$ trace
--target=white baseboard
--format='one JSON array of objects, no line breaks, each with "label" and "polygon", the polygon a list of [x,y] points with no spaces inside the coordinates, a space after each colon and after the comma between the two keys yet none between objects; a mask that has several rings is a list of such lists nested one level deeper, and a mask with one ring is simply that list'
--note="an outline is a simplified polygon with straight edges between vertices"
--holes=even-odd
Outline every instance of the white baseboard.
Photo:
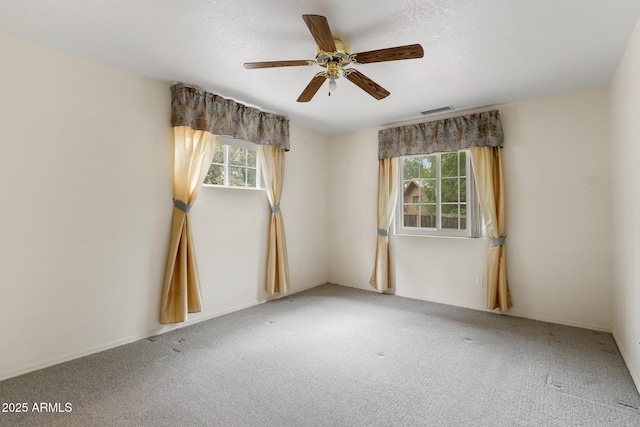
[{"label": "white baseboard", "polygon": [[[523,318],[557,324],[610,333],[611,327],[578,322],[574,322],[569,320],[533,315],[526,313],[511,312],[501,313],[502,314],[510,316]],[[407,293],[394,291],[396,292],[391,292],[397,296],[408,298],[421,300],[471,309],[488,312],[497,312],[494,310],[490,310],[483,306],[461,303],[456,301],[438,298],[433,298]],[[378,292],[370,286],[365,287],[337,281],[331,282],[339,285],[349,287]]]},{"label": "white baseboard", "polygon": [[269,295],[267,299],[261,300],[260,303],[266,302],[279,299],[285,297],[301,292],[320,286],[330,282],[324,281],[323,282],[304,286],[292,290],[290,289],[287,293],[279,294]]},{"label": "white baseboard", "polygon": [[31,364],[19,367],[19,368],[0,373],[0,381],[22,375],[62,363],[104,351],[127,344],[189,326],[234,312],[258,305],[268,301],[280,298],[310,289],[326,283],[326,281],[321,283],[304,286],[280,295],[276,295],[272,298],[261,300],[250,301],[239,305],[189,319],[185,322],[169,325],[163,325],[155,329],[121,339],[116,340],[79,351],[72,352]]},{"label": "white baseboard", "polygon": [[395,294],[399,296],[439,303],[477,310],[486,312],[497,313],[504,315],[551,323],[568,326],[575,327],[603,332],[611,333],[611,328],[592,324],[570,321],[570,320],[541,316],[533,315],[526,313],[520,313],[511,311],[507,312],[499,312],[499,310],[491,310],[483,306],[472,305],[444,299],[434,298],[426,298],[422,296],[408,294],[400,292]]},{"label": "white baseboard", "polygon": [[369,284],[363,285],[359,285],[351,284],[346,282],[338,281],[329,281],[328,283],[346,287],[354,288],[358,289],[365,290],[377,293],[381,293],[376,289]]},{"label": "white baseboard", "polygon": [[16,369],[0,373],[0,381],[4,380],[69,361],[104,351],[137,341],[159,335],[204,321],[260,304],[257,300],[241,304],[237,306],[222,310],[189,320],[178,324],[164,325],[152,330],[92,347],[80,351],[72,352],[56,357],[48,359],[32,364],[23,366]]}]

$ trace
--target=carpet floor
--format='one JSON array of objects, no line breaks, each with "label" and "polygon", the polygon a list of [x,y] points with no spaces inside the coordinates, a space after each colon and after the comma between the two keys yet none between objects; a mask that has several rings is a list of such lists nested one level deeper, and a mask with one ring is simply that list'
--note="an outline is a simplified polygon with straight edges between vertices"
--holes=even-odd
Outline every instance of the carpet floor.
[{"label": "carpet floor", "polygon": [[0,426],[492,426],[640,426],[640,398],[611,334],[386,295],[329,284],[144,340],[0,382],[0,401],[5,409],[10,404],[26,404],[26,413],[0,412]]}]

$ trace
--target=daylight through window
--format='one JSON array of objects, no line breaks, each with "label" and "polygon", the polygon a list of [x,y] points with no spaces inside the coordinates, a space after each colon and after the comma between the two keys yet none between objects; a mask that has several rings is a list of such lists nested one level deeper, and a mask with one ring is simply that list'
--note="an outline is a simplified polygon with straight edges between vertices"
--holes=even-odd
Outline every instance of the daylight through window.
[{"label": "daylight through window", "polygon": [[223,144],[217,144],[213,160],[204,181],[204,185],[212,185],[236,187],[261,188],[260,183],[260,164],[257,151],[254,149]]},{"label": "daylight through window", "polygon": [[398,210],[397,231],[401,234],[433,234],[467,236],[479,236],[479,229],[477,225],[478,209],[470,167],[469,155],[466,151],[419,156],[409,156],[401,158],[401,174]]}]

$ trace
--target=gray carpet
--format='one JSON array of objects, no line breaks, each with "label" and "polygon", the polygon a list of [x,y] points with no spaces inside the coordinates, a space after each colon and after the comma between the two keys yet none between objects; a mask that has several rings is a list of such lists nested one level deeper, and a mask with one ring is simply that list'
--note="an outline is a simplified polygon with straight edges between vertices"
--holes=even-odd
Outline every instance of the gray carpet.
[{"label": "gray carpet", "polygon": [[[640,426],[640,398],[610,334],[477,311],[331,285],[323,286],[152,338],[0,382],[0,402],[26,402],[30,408],[27,414],[0,413],[1,426],[488,426]],[[70,403],[72,412],[41,413],[31,411],[40,401],[49,404],[46,409],[65,410]]]}]

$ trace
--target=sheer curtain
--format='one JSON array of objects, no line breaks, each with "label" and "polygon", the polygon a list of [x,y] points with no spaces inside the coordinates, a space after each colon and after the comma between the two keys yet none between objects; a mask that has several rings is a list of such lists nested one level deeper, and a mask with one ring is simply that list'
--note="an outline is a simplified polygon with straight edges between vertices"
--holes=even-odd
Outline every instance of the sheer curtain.
[{"label": "sheer curtain", "polygon": [[266,291],[271,294],[288,292],[290,286],[289,279],[288,258],[287,253],[284,223],[280,203],[283,185],[285,164],[284,159],[285,150],[269,146],[258,146],[268,200],[271,208],[271,214],[269,230],[266,281]]},{"label": "sheer curtain", "polygon": [[396,204],[398,187],[398,158],[386,158],[379,161],[378,184],[377,232],[376,248],[374,268],[370,280],[370,284],[380,292],[386,292],[392,288],[391,277],[390,251],[388,233],[394,215]]},{"label": "sheer curtain", "polygon": [[471,147],[471,156],[475,172],[477,190],[488,236],[491,244],[488,252],[487,269],[487,306],[491,309],[499,308],[503,311],[507,311],[512,305],[508,286],[507,275],[505,242],[506,238],[506,221],[502,159],[501,147]]},{"label": "sheer curtain", "polygon": [[196,256],[191,227],[190,209],[196,199],[212,160],[217,142],[218,136],[205,131],[194,130],[187,126],[174,127],[174,204],[169,253],[165,272],[161,306],[160,323],[166,324],[186,321],[187,313],[202,311],[202,304]]}]

